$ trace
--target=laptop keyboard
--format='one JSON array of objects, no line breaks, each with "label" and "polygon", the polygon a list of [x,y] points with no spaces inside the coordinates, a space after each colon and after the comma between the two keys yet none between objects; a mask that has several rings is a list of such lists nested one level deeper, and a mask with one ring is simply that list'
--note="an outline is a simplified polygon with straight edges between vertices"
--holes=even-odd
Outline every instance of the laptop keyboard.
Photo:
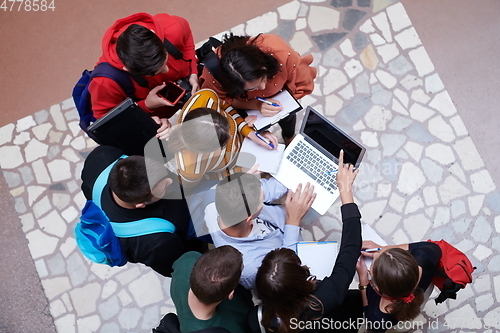
[{"label": "laptop keyboard", "polygon": [[287,159],[308,175],[330,193],[334,194],[337,189],[336,174],[331,175],[327,174],[333,170],[337,170],[337,166],[332,161],[327,159],[324,155],[318,153],[309,147],[303,142],[300,140],[287,157]]}]

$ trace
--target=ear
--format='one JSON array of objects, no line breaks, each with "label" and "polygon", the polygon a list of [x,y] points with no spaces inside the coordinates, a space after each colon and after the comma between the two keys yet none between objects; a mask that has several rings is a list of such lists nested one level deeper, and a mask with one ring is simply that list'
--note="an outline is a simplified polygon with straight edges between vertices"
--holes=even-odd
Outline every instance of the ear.
[{"label": "ear", "polygon": [[227,297],[229,300],[232,300],[234,296],[234,290],[232,291],[231,292]]},{"label": "ear", "polygon": [[245,223],[248,224],[250,224],[252,221],[254,217],[253,216],[252,214],[251,216],[249,216],[245,219]]},{"label": "ear", "polygon": [[144,208],[146,207],[146,203],[144,202],[140,203],[139,203],[135,205],[135,208]]}]

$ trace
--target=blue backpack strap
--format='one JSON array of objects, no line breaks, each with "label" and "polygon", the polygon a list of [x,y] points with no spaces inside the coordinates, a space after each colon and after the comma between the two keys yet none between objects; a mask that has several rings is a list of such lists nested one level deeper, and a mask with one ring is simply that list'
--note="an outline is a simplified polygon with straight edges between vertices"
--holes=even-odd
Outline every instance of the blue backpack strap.
[{"label": "blue backpack strap", "polygon": [[[141,220],[123,223],[111,222],[110,223],[116,236],[126,238],[161,232],[166,232],[175,233],[175,226],[169,221],[159,218],[148,218]],[[102,192],[108,181],[109,175],[112,168],[120,159],[127,158],[127,155],[122,155],[121,157],[112,163],[104,170],[101,173],[95,181],[92,192],[92,201],[102,210],[101,202]]]},{"label": "blue backpack strap", "polygon": [[120,70],[114,67],[106,62],[100,62],[94,69],[91,73],[91,80],[95,77],[105,77],[113,80],[119,84],[126,94],[134,100],[135,100],[135,89],[130,75],[126,71]]},{"label": "blue backpack strap", "polygon": [[110,223],[116,236],[124,238],[140,236],[155,233],[164,232],[175,233],[175,226],[169,221],[164,219],[158,218],[147,218],[145,219],[124,223],[110,222]]},{"label": "blue backpack strap", "polygon": [[95,181],[92,191],[92,200],[98,207],[102,209],[101,202],[101,198],[103,190],[106,185],[107,184],[110,172],[113,167],[120,159],[126,158],[129,156],[125,155],[122,155],[122,156],[112,163],[106,168],[100,174]]}]

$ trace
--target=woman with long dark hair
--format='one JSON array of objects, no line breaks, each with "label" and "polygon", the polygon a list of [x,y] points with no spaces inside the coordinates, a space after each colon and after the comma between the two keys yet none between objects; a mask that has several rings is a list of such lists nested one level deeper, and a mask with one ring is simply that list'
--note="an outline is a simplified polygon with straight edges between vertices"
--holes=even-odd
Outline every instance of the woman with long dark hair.
[{"label": "woman with long dark hair", "polygon": [[[238,36],[232,34],[224,36],[223,44],[215,50],[220,59],[219,64],[219,73],[213,74],[205,67],[201,76],[200,81],[203,88],[209,88],[217,92],[220,97],[237,109],[247,109],[258,110],[265,116],[271,116],[282,110],[281,106],[273,106],[254,98],[261,97],[279,105],[279,101],[268,98],[287,88],[295,98],[299,99],[313,91],[314,87],[313,81],[317,74],[317,70],[309,65],[314,61],[311,54],[302,57],[277,35],[267,34],[260,34],[256,37]],[[289,143],[294,136],[296,119],[295,115],[291,115],[279,121],[285,143]]]},{"label": "woman with long dark hair", "polygon": [[249,315],[249,324],[253,332],[288,332],[332,330],[338,329],[344,332],[357,332],[357,319],[362,317],[361,296],[359,291],[347,291],[354,275],[361,247],[361,237],[360,214],[358,208],[353,199],[352,184],[357,174],[352,165],[343,165],[343,151],[341,151],[337,179],[342,204],[341,209],[343,224],[340,249],[331,275],[322,280],[317,280],[315,276],[311,275],[308,267],[302,265],[299,257],[291,250],[283,248],[272,251],[265,256],[256,276],[256,292],[262,303],[251,311]]}]

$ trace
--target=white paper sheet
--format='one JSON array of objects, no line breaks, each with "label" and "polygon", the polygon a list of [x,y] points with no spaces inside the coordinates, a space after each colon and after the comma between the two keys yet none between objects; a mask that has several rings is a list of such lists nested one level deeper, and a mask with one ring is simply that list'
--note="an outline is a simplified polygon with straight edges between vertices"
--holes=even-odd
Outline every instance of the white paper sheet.
[{"label": "white paper sheet", "polygon": [[273,96],[268,98],[278,100],[282,104],[283,110],[271,117],[267,117],[263,116],[261,112],[257,110],[247,110],[248,115],[254,115],[258,117],[257,121],[253,124],[258,131],[268,126],[269,124],[273,124],[277,122],[281,119],[285,117],[290,113],[297,110],[302,108],[301,106],[293,97],[287,90],[284,90]]},{"label": "white paper sheet", "polygon": [[[247,168],[251,168],[256,163],[251,163],[254,161],[259,164],[258,170],[262,172],[276,173],[279,167],[281,159],[284,153],[285,145],[279,144],[277,148],[273,150],[267,149],[261,146],[249,139],[245,138],[242,145],[238,159],[235,165]],[[252,154],[256,159],[251,158]],[[251,154],[250,156],[246,154]]]},{"label": "white paper sheet", "polygon": [[321,280],[331,275],[339,250],[338,248],[339,244],[335,241],[330,241],[318,242],[313,241],[309,242],[301,242],[297,243],[296,252],[301,260],[302,264],[308,266],[311,274],[316,276],[317,279]]}]

